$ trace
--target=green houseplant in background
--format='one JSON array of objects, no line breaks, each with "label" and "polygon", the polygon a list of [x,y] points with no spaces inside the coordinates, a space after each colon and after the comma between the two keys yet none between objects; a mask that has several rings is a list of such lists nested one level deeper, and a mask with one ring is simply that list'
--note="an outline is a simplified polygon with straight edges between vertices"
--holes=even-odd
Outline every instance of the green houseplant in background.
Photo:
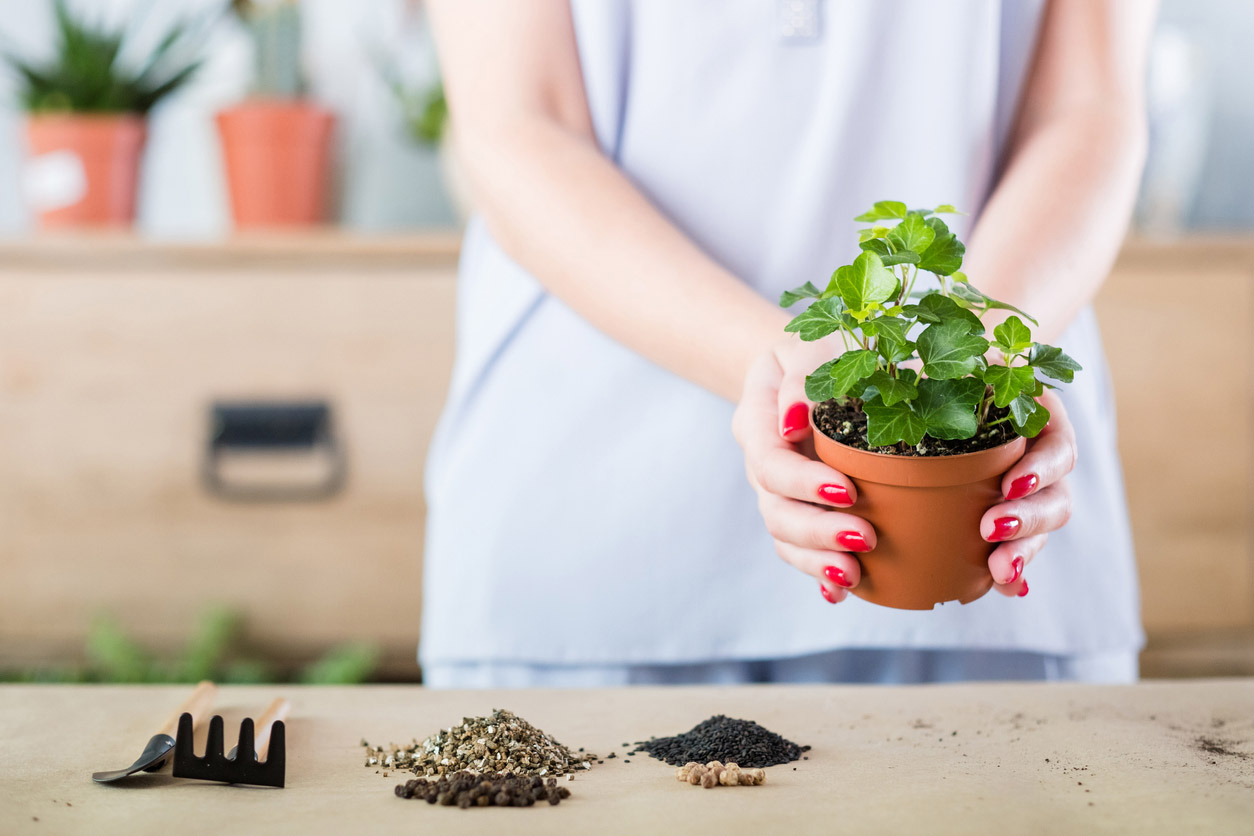
[{"label": "green houseplant in background", "polygon": [[255,74],[252,95],[244,102],[218,112],[216,120],[222,145],[234,222],[241,228],[315,224],[326,219],[334,114],[307,99],[301,63],[301,9],[297,0],[232,0],[231,7],[251,36],[255,56]]},{"label": "green houseplant in background", "polygon": [[110,28],[83,19],[70,10],[65,0],[52,0],[56,40],[53,57],[42,62],[7,52],[4,58],[18,77],[20,102],[27,114],[26,135],[32,157],[27,179],[41,226],[126,225],[133,221],[139,166],[146,134],[146,116],[154,106],[189,82],[201,65],[199,48],[209,16],[191,24],[174,24],[144,56],[131,56],[133,38],[126,28]]},{"label": "green houseplant in background", "polygon": [[136,683],[194,683],[206,678],[222,684],[252,684],[291,680],[305,684],[353,684],[368,681],[376,670],[381,655],[378,647],[369,643],[351,642],[332,647],[319,658],[297,670],[280,671],[276,666],[248,654],[242,649],[247,637],[243,618],[237,611],[224,607],[212,607],[201,614],[198,624],[180,653],[168,656],[154,654],[137,643],[109,616],[101,615],[94,620],[86,640],[84,665],[0,672],[0,681]]},{"label": "green houseplant in background", "polygon": [[[881,201],[854,220],[872,224],[859,232],[860,255],[834,272],[825,289],[809,283],[781,295],[783,308],[809,298],[811,304],[785,327],[808,341],[839,334],[845,350],[806,378],[807,396],[816,403],[811,415],[816,451],[822,460],[853,479],[859,496],[853,511],[874,524],[878,545],[861,557],[863,579],[852,592],[870,601],[898,608],[927,609],[954,599],[964,603],[980,598],[993,584],[986,565],[991,546],[979,537],[979,521],[985,510],[1000,501],[1000,478],[1023,453],[1026,438],[1035,437],[1049,421],[1049,409],[1038,400],[1056,382],[1070,382],[1081,366],[1056,347],[1034,341],[1025,319],[1036,324],[1031,316],[978,290],[960,270],[966,248],[939,216],[958,212],[948,204],[929,210],[910,210],[900,201]],[[997,310],[1011,313],[988,334],[983,317]],[[924,291],[919,284],[920,275],[932,274],[938,286]]]}]

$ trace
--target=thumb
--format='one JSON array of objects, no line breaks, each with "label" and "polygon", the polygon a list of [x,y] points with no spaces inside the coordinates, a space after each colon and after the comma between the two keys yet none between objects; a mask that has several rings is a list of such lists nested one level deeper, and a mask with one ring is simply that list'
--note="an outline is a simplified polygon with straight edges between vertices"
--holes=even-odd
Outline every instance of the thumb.
[{"label": "thumb", "polygon": [[798,442],[806,438],[810,433],[810,411],[813,403],[805,395],[805,376],[793,370],[786,370],[779,386],[778,395],[778,412],[780,419],[780,436],[790,442]]}]

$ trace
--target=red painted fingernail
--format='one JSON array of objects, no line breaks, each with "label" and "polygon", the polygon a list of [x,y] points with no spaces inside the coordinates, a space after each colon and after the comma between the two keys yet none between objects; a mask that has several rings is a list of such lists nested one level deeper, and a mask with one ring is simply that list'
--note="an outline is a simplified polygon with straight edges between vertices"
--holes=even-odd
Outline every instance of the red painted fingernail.
[{"label": "red painted fingernail", "polygon": [[834,583],[844,588],[851,588],[852,584],[848,580],[845,574],[840,568],[833,566],[826,566],[823,571],[825,576]]},{"label": "red painted fingernail", "polygon": [[820,590],[824,598],[830,603],[837,603],[831,592],[824,586],[820,584]]},{"label": "red painted fingernail", "polygon": [[853,503],[850,498],[848,490],[841,485],[831,484],[825,484],[819,487],[818,493],[823,500],[842,506],[851,506]]},{"label": "red painted fingernail", "polygon": [[855,531],[841,531],[836,536],[837,542],[843,547],[851,551],[858,552],[865,552],[870,550],[863,536],[859,533]]},{"label": "red painted fingernail", "polygon": [[1013,517],[998,518],[994,522],[994,530],[988,538],[989,542],[999,542],[1012,538],[1019,530],[1021,526],[1021,521]]},{"label": "red painted fingernail", "polygon": [[1036,488],[1039,482],[1038,477],[1034,474],[1029,474],[1012,481],[1010,488],[1006,495],[1006,500],[1013,500],[1022,498],[1033,492]]},{"label": "red painted fingernail", "polygon": [[1024,565],[1024,561],[1022,557],[1015,557],[1012,562],[1013,576],[1004,582],[1006,584],[1010,584],[1016,582],[1022,575]]},{"label": "red painted fingernail", "polygon": [[786,436],[803,429],[808,426],[809,414],[809,408],[807,404],[803,402],[798,402],[789,407],[785,414],[782,426],[782,434]]},{"label": "red painted fingernail", "polygon": [[1028,595],[1029,589],[1028,584],[1025,579],[1023,582],[1022,588],[1018,594],[1017,592],[1017,597],[1024,597]]}]

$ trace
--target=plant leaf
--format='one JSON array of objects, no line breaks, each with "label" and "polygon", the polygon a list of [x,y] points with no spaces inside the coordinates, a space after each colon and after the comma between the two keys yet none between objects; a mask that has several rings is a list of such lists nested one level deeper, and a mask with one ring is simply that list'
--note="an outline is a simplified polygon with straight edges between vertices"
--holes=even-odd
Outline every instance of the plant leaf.
[{"label": "plant leaf", "polygon": [[983,396],[984,384],[979,380],[970,377],[961,379],[943,380],[928,378],[918,382],[917,414],[923,419],[927,434],[936,439],[964,439],[974,437],[978,428],[976,409]]},{"label": "plant leaf", "polygon": [[949,275],[960,269],[965,251],[965,247],[951,232],[941,236],[937,236],[928,248],[922,253],[919,268],[942,276]]},{"label": "plant leaf", "polygon": [[831,367],[829,374],[833,383],[831,397],[842,397],[849,393],[858,396],[861,392],[855,391],[860,381],[872,375],[877,366],[877,356],[875,352],[859,349],[842,354]]},{"label": "plant leaf", "polygon": [[888,240],[900,251],[908,251],[920,254],[924,253],[931,245],[935,238],[935,233],[920,214],[910,213],[888,233]]},{"label": "plant leaf", "polygon": [[916,383],[916,377],[913,371],[908,369],[899,370],[896,378],[890,376],[886,370],[878,369],[868,378],[868,385],[875,387],[878,394],[885,406],[892,406],[902,401],[915,399],[918,395],[918,389]]},{"label": "plant leaf", "polygon": [[878,225],[873,227],[863,229],[859,231],[859,243],[867,242],[872,239],[884,238],[890,232],[890,228]]},{"label": "plant leaf", "polygon": [[824,363],[805,379],[805,391],[807,398],[816,403],[820,403],[833,397],[833,381],[831,375],[831,370],[836,361],[832,360]]},{"label": "plant leaf", "polygon": [[923,371],[929,377],[939,380],[961,378],[971,374],[977,367],[978,361],[988,348],[989,342],[982,337],[971,334],[969,324],[962,320],[955,319],[928,326],[918,337],[917,344],[919,354],[924,362]]},{"label": "plant leaf", "polygon": [[957,209],[952,204],[943,204],[937,207],[932,211],[936,214],[946,214],[963,215],[968,214]]},{"label": "plant leaf", "polygon": [[883,265],[880,256],[873,252],[863,251],[854,261],[852,265],[842,266],[836,272],[837,286],[846,306],[851,312],[865,310],[870,303],[881,303],[889,299],[896,291],[898,287],[897,277]]},{"label": "plant leaf", "polygon": [[891,406],[885,404],[880,395],[863,403],[863,409],[868,419],[867,429],[869,445],[875,447],[892,445],[903,441],[912,446],[918,444],[922,439],[926,429],[922,418],[913,411],[907,401],[898,402]]},{"label": "plant leaf", "polygon": [[909,250],[902,250],[881,256],[882,262],[885,266],[891,266],[902,263],[917,264],[922,260],[917,253]]},{"label": "plant leaf", "polygon": [[841,327],[843,311],[840,298],[816,300],[804,311],[788,323],[784,331],[798,333],[803,341],[813,341],[829,335]]},{"label": "plant leaf", "polygon": [[1040,407],[1039,403],[1029,394],[1025,393],[1019,395],[1012,399],[1009,405],[1012,423],[1018,424],[1022,424],[1027,421],[1029,416]]},{"label": "plant leaf", "polygon": [[1057,347],[1033,342],[1029,356],[1029,363],[1042,374],[1050,378],[1066,383],[1072,382],[1074,378],[1074,372],[1082,370],[1082,366],[1076,361],[1064,353]]},{"label": "plant leaf", "polygon": [[1027,366],[1011,367],[995,364],[987,366],[982,376],[985,383],[993,387],[995,404],[999,407],[1009,406],[1020,393],[1035,394],[1037,383],[1033,369]]},{"label": "plant leaf", "polygon": [[1013,315],[994,328],[995,345],[1008,355],[1022,353],[1032,346],[1031,332],[1018,316]]},{"label": "plant leaf", "polygon": [[907,319],[890,315],[886,315],[865,321],[862,326],[863,333],[878,338],[876,349],[889,363],[897,363],[913,355],[916,345],[908,339],[908,331],[914,324]]},{"label": "plant leaf", "polygon": [[874,222],[880,220],[905,218],[908,209],[904,203],[896,201],[877,201],[871,209],[854,218],[858,222]]},{"label": "plant leaf", "polygon": [[984,335],[984,325],[976,315],[965,309],[952,299],[936,291],[930,291],[916,303],[904,306],[903,311],[906,315],[915,317],[921,322],[934,324],[954,320],[960,320],[967,323],[972,334]]},{"label": "plant leaf", "polygon": [[823,292],[810,282],[806,283],[792,290],[782,293],[779,302],[780,307],[785,308],[789,307],[804,298],[819,298]]},{"label": "plant leaf", "polygon": [[1050,417],[1050,413],[1046,407],[1032,400],[1036,407],[1025,415],[1016,414],[1012,402],[1011,424],[1020,435],[1030,438],[1035,437],[1044,428]]},{"label": "plant leaf", "polygon": [[887,258],[893,255],[893,251],[887,242],[882,238],[873,238],[859,243],[860,250],[874,252],[882,258]]},{"label": "plant leaf", "polygon": [[951,290],[952,297],[965,307],[984,310],[1001,309],[1008,310],[1039,326],[1039,322],[1035,318],[1013,305],[996,300],[988,296],[968,282],[954,284]]}]

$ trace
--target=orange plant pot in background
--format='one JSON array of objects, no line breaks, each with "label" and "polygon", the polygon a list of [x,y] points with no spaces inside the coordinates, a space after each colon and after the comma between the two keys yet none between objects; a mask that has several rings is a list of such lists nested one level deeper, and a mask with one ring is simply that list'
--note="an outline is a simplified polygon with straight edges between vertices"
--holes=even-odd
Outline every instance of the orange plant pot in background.
[{"label": "orange plant pot in background", "polygon": [[329,111],[305,102],[252,100],[219,112],[216,119],[224,154],[233,217],[238,227],[268,227],[314,224],[324,220],[327,202],[331,141],[335,118]]},{"label": "orange plant pot in background", "polygon": [[146,123],[142,117],[134,115],[55,114],[28,116],[26,131],[31,158],[28,164],[27,186],[40,227],[49,228],[80,226],[129,226],[134,220],[140,160],[146,136]]}]

